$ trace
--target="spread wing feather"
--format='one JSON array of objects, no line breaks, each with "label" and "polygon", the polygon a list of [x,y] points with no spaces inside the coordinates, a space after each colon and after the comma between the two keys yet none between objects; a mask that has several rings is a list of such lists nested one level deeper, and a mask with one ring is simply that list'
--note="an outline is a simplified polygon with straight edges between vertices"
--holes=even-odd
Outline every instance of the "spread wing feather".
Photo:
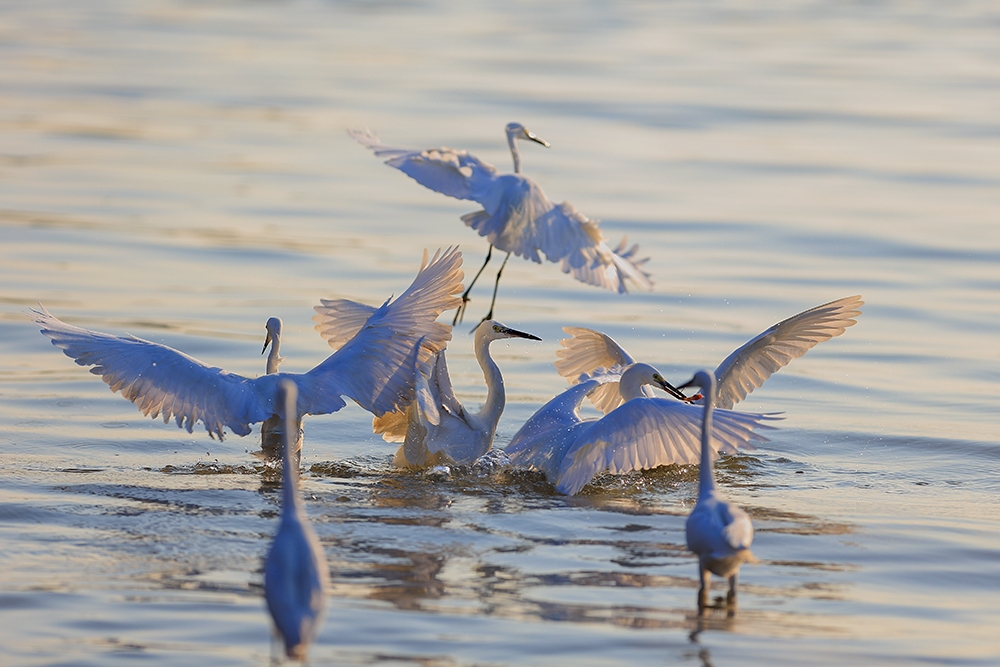
[{"label": "spread wing feather", "polygon": [[860,307],[864,303],[859,296],[850,296],[815,307],[779,322],[752,339],[729,355],[715,371],[717,381],[716,406],[723,408],[731,408],[755,389],[761,386],[771,375],[794,359],[800,357],[817,344],[844,333],[845,329],[856,324],[856,318],[861,314]]}]

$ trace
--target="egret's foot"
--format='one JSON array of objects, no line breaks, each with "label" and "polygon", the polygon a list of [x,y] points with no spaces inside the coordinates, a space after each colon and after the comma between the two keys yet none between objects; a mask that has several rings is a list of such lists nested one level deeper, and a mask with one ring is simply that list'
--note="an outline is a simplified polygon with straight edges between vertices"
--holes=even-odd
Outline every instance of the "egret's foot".
[{"label": "egret's foot", "polygon": [[707,608],[709,608],[709,597],[707,588],[700,588],[698,595],[698,615],[703,616]]}]

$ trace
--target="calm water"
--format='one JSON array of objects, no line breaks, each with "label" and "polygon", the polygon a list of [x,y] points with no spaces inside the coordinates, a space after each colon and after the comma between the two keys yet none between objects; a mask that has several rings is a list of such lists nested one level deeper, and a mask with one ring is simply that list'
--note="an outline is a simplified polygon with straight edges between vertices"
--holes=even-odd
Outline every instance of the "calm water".
[{"label": "calm water", "polygon": [[[215,441],[149,420],[50,345],[23,314],[38,302],[74,324],[158,340],[237,373],[262,374],[264,322],[272,314],[285,319],[284,370],[305,371],[329,353],[309,319],[319,298],[342,296],[375,303],[406,288],[424,248],[460,243],[474,271],[487,246],[458,220],[473,207],[424,190],[349,140],[344,128],[371,126],[391,145],[465,147],[506,171],[503,124],[518,119],[553,145],[524,147],[524,166],[555,201],[569,200],[616,239],[625,232],[648,253],[656,291],[619,297],[577,284],[554,267],[511,260],[501,289],[498,317],[545,340],[494,345],[510,394],[496,444],[503,447],[525,418],[564,386],[551,365],[565,324],[600,328],[680,382],[771,324],[813,305],[858,292],[868,301],[858,325],[784,369],[740,407],[787,414],[769,444],[720,465],[724,491],[755,518],[758,565],[745,567],[738,616],[695,619],[696,564],[684,548],[683,523],[695,496],[696,471],[677,467],[598,481],[578,498],[563,498],[532,473],[468,470],[440,479],[391,469],[392,447],[371,435],[368,415],[356,407],[306,421],[306,503],[330,561],[333,588],[324,627],[311,656],[314,665],[601,665],[1000,664],[1000,344],[1000,10],[990,3],[734,3],[516,3],[501,11],[491,3],[197,2],[165,1],[3,3],[0,26],[0,649],[3,665],[267,665],[270,627],[261,595],[261,561],[277,523],[278,493],[255,436]],[[484,400],[485,390],[463,329],[448,355],[457,389],[470,404]],[[469,307],[474,320],[487,305],[486,282]]]}]

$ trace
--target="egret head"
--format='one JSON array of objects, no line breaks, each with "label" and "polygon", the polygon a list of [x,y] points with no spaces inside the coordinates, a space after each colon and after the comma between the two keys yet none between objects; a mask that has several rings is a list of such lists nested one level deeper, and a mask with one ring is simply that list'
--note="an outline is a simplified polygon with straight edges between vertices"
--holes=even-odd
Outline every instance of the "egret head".
[{"label": "egret head", "polygon": [[635,395],[642,395],[638,390],[642,385],[652,385],[658,387],[679,400],[686,401],[687,397],[678,389],[665,380],[660,372],[650,364],[642,363],[635,363],[628,367],[622,376],[620,383],[623,396],[629,394],[629,387],[635,387]]},{"label": "egret head", "polygon": [[517,337],[540,341],[541,339],[534,335],[513,329],[495,320],[485,320],[476,328],[476,338],[483,337],[490,341],[507,338]]},{"label": "egret head", "polygon": [[550,147],[550,144],[533,133],[519,123],[515,122],[511,122],[506,127],[506,133],[508,138],[508,142],[512,143],[514,139],[526,139],[540,144],[546,147]]},{"label": "egret head", "polygon": [[264,345],[262,349],[262,354],[266,351],[269,344],[280,342],[282,323],[281,319],[276,317],[270,317],[266,323],[266,336]]}]

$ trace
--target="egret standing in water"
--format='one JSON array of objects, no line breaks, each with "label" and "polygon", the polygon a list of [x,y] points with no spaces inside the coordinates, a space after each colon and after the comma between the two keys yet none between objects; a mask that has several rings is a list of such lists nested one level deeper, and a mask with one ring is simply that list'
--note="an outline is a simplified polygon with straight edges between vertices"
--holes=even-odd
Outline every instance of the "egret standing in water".
[{"label": "egret standing in water", "polygon": [[284,422],[283,471],[282,502],[279,528],[270,547],[264,566],[264,588],[267,605],[276,629],[284,644],[286,655],[292,659],[305,660],[309,645],[316,635],[321,621],[328,578],[328,567],[321,545],[307,518],[298,486],[299,466],[292,434],[298,431],[297,386],[291,380],[283,379],[279,385],[277,399],[283,407],[280,417]]},{"label": "egret standing in water", "polygon": [[466,289],[453,324],[461,321],[471,288],[490,260],[493,246],[507,253],[496,278],[490,309],[483,320],[492,319],[499,280],[511,253],[541,264],[541,252],[550,262],[560,262],[562,270],[582,282],[622,293],[627,292],[627,280],[642,289],[652,289],[649,275],[640,268],[646,259],[636,259],[638,245],[626,249],[626,238],[613,250],[606,242],[597,222],[584,216],[568,203],[554,204],[534,181],[522,175],[517,140],[528,140],[548,147],[547,143],[518,123],[511,123],[506,126],[507,141],[513,158],[514,173],[500,175],[495,167],[462,150],[455,150],[445,147],[420,151],[386,146],[370,131],[349,130],[350,136],[422,185],[450,197],[478,202],[484,209],[462,216],[463,222],[491,241],[485,262]]},{"label": "egret standing in water", "polygon": [[[693,464],[699,459],[699,430],[702,420],[702,409],[685,402],[691,400],[664,379],[654,367],[644,363],[634,363],[622,372],[601,373],[586,377],[539,409],[514,436],[505,451],[513,464],[541,470],[560,493],[575,495],[600,472],[605,471],[615,474],[673,464]],[[716,450],[734,454],[738,448],[752,448],[748,441],[765,439],[755,433],[765,415],[727,411],[719,413],[715,430]],[[624,403],[599,419],[582,420],[579,410],[583,399],[611,383],[616,384]],[[659,387],[678,400],[644,396],[645,386]]]},{"label": "egret standing in water", "polygon": [[373,429],[389,442],[404,442],[394,457],[394,466],[410,468],[423,468],[445,464],[468,465],[491,449],[497,426],[505,406],[504,380],[499,368],[490,355],[489,347],[493,341],[509,338],[541,339],[531,334],[512,329],[494,320],[485,320],[475,330],[474,347],[477,360],[483,372],[488,391],[486,402],[478,412],[467,411],[454,394],[444,352],[439,352],[433,360],[418,370],[416,398],[405,411],[398,411],[374,418]]},{"label": "egret standing in water", "polygon": [[[840,335],[849,327],[855,325],[864,301],[857,295],[830,302],[805,311],[775,324],[730,354],[715,370],[716,385],[715,406],[729,409],[761,385],[775,372],[819,343]],[[600,368],[627,367],[636,362],[621,346],[608,335],[589,329],[565,326],[564,331],[574,337],[560,341],[564,348],[556,353],[559,359],[555,364],[558,372],[573,384],[582,374],[589,374]],[[616,408],[624,400],[616,383],[603,384],[590,395],[597,408],[606,413]]]},{"label": "egret standing in water", "polygon": [[[280,354],[280,346],[281,332],[283,324],[281,319],[277,317],[270,317],[265,324],[266,334],[264,345],[261,354],[270,349],[266,362],[266,374],[278,373],[280,364],[284,359]],[[261,442],[262,450],[269,455],[280,454],[285,440],[285,420],[277,416],[272,416],[262,422],[261,427]],[[294,422],[299,426],[297,436],[293,439],[296,452],[301,448],[302,431],[300,421]]]},{"label": "egret standing in water", "polygon": [[[441,312],[458,306],[462,289],[461,253],[450,248],[428,262],[426,251],[416,279],[398,299],[386,302],[378,309],[355,304],[354,312],[363,307],[369,315],[356,326],[337,351],[313,369],[303,374],[276,372],[251,379],[210,366],[169,347],[131,336],[123,337],[87,330],[62,322],[44,310],[30,312],[43,333],[80,365],[93,366],[91,372],[101,376],[114,392],[120,391],[144,413],[155,418],[162,414],[165,423],[174,418],[177,425],[191,432],[195,423],[201,421],[210,435],[222,439],[226,428],[241,436],[249,434],[252,424],[279,415],[277,392],[282,379],[292,381],[298,389],[299,414],[322,414],[335,412],[346,405],[344,395],[377,416],[405,407],[413,400],[415,380],[414,359],[425,362],[445,347],[451,336],[451,326],[434,321]],[[280,360],[275,352],[275,368]]]},{"label": "egret standing in water", "polygon": [[699,493],[697,502],[686,522],[686,539],[688,548],[698,556],[700,585],[698,596],[698,608],[701,615],[708,605],[711,573],[729,579],[729,591],[726,599],[728,608],[735,609],[738,570],[743,563],[755,560],[750,550],[754,530],[750,519],[746,512],[721,496],[715,482],[713,468],[713,404],[716,396],[715,375],[708,371],[698,371],[691,380],[680,387],[696,386],[701,388],[704,398],[699,479]]}]

